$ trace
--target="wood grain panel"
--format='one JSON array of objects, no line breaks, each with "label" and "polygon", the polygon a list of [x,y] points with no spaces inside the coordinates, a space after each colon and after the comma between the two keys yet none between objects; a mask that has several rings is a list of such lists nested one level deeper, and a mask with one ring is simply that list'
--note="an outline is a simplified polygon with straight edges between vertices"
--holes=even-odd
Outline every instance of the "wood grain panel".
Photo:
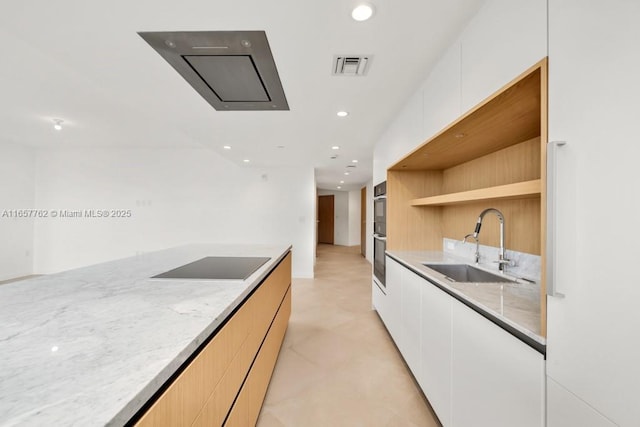
[{"label": "wood grain panel", "polygon": [[443,171],[443,182],[442,193],[445,194],[472,190],[540,179],[541,175],[540,162],[540,136],[484,156],[461,164]]},{"label": "wood grain panel", "polygon": [[248,381],[247,387],[249,394],[249,417],[250,425],[254,425],[257,421],[273,372],[286,331],[291,312],[291,291],[289,290],[286,295],[281,307],[276,318],[261,352],[261,356],[251,373],[252,374]]},{"label": "wood grain panel", "polygon": [[251,305],[252,317],[252,325],[250,334],[238,357],[230,367],[198,417],[192,426],[197,427],[218,426],[222,424],[234,401],[240,392],[240,387],[244,381],[255,358],[267,334],[275,316],[291,283],[291,257],[289,253],[278,267],[255,292],[247,303]]},{"label": "wood grain panel", "polygon": [[264,342],[241,391],[224,425],[230,427],[244,427],[256,424],[281,346],[283,341],[291,311],[291,292],[289,288]]},{"label": "wood grain panel", "polygon": [[522,182],[472,190],[456,193],[445,194],[437,196],[432,196],[427,198],[415,199],[410,202],[411,206],[441,206],[455,204],[471,203],[483,200],[488,201],[506,199],[512,199],[535,198],[540,197],[541,188],[540,187],[540,180]]},{"label": "wood grain panel", "polygon": [[436,195],[441,192],[442,184],[442,173],[438,171],[410,171],[404,172],[388,171],[387,178],[387,250],[437,250],[442,248],[441,207],[410,207],[410,203],[414,198]]},{"label": "wood grain panel", "polygon": [[533,66],[493,95],[475,107],[393,166],[389,170],[443,170],[540,135],[541,119],[540,113],[541,93],[541,62]]},{"label": "wood grain panel", "polygon": [[[540,255],[541,251],[540,242],[540,199],[525,199],[523,200],[504,200],[488,202],[481,202],[470,204],[446,206],[442,208],[443,226],[443,235],[448,238],[461,240],[466,234],[473,232],[479,215],[485,208],[495,208],[501,211],[505,218],[505,249]],[[488,215],[484,218],[482,229],[479,236],[480,244],[499,247],[499,223],[496,216]]]},{"label": "wood grain panel", "polygon": [[[194,422],[205,403],[209,400],[229,368],[237,362],[237,357],[249,335],[252,323],[252,314],[251,305],[245,303],[235,314],[232,320],[226,324],[192,362],[167,389],[140,420],[136,425],[141,427],[152,426],[160,427],[167,426],[189,426]],[[239,388],[239,383],[236,388],[236,393]]]}]

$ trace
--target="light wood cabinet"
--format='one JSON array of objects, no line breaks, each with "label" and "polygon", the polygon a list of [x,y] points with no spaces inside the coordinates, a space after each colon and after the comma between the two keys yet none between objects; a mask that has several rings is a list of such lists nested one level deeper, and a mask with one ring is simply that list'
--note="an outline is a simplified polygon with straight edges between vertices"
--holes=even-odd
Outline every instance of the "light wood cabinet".
[{"label": "light wood cabinet", "polygon": [[[392,166],[387,170],[387,250],[442,250],[442,238],[459,239],[473,231],[479,213],[489,207],[497,208],[504,214],[506,222],[505,244],[507,249],[539,255],[544,262],[546,190],[547,96],[547,60],[543,59],[504,87],[468,112]],[[480,243],[491,246],[499,246],[498,221],[491,220],[484,223]],[[546,307],[545,286],[544,281],[541,285],[541,335],[546,334]]]},{"label": "light wood cabinet", "polygon": [[291,300],[290,288],[291,280],[291,256],[290,252],[238,309],[222,328],[218,330],[209,342],[138,421],[135,426],[222,426],[230,413],[229,419],[234,421],[231,425],[252,425],[243,421],[257,419],[289,319]]}]

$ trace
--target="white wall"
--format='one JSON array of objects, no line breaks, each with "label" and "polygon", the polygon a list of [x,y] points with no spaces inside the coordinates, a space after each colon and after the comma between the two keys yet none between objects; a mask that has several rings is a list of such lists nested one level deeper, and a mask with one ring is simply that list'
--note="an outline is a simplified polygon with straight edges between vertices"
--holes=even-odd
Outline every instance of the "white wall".
[{"label": "white wall", "polygon": [[361,190],[355,190],[348,193],[348,221],[349,225],[348,234],[348,246],[353,246],[360,245],[361,241]]},{"label": "white wall", "polygon": [[35,226],[35,272],[49,273],[136,254],[194,242],[293,244],[293,274],[297,277],[313,277],[314,225],[314,169],[274,169],[262,170],[239,167],[207,149],[63,149],[38,151],[36,155],[36,206],[43,209],[116,209],[131,210],[132,218],[52,218],[37,220]]},{"label": "white wall", "polygon": [[547,0],[488,0],[465,28],[460,37],[443,54],[423,83],[407,101],[377,142],[374,151],[373,181],[375,185],[386,179],[386,169],[469,110],[547,55]]},{"label": "white wall", "polygon": [[32,149],[5,143],[0,145],[0,280],[4,280],[28,275],[33,273],[33,237],[34,223],[33,219],[12,217],[11,210],[34,209],[34,169],[35,157]]}]

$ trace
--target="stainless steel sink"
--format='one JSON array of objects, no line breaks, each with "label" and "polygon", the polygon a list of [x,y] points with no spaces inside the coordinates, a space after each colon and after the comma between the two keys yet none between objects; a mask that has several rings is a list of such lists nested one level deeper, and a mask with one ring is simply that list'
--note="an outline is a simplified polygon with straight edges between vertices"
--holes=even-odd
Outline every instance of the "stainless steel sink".
[{"label": "stainless steel sink", "polygon": [[423,265],[444,275],[448,280],[456,282],[478,283],[499,282],[508,282],[512,283],[515,281],[497,274],[493,274],[478,268],[465,264],[434,264],[424,263]]}]

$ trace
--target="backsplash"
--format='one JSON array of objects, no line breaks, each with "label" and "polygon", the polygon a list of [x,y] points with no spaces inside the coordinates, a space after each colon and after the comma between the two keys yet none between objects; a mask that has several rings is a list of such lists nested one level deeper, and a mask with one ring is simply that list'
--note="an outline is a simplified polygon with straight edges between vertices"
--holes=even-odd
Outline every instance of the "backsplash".
[{"label": "backsplash", "polygon": [[[506,249],[506,258],[516,263],[514,266],[508,266],[506,270],[506,274],[517,277],[540,282],[541,274],[541,256],[514,251]],[[471,240],[464,243],[460,240],[445,238],[443,240],[443,249],[444,253],[463,258],[470,263],[474,263],[475,259],[475,250],[476,246],[475,241]],[[479,265],[484,268],[498,271],[498,264],[493,262],[499,260],[499,248],[480,244],[479,249],[480,256]]]}]

